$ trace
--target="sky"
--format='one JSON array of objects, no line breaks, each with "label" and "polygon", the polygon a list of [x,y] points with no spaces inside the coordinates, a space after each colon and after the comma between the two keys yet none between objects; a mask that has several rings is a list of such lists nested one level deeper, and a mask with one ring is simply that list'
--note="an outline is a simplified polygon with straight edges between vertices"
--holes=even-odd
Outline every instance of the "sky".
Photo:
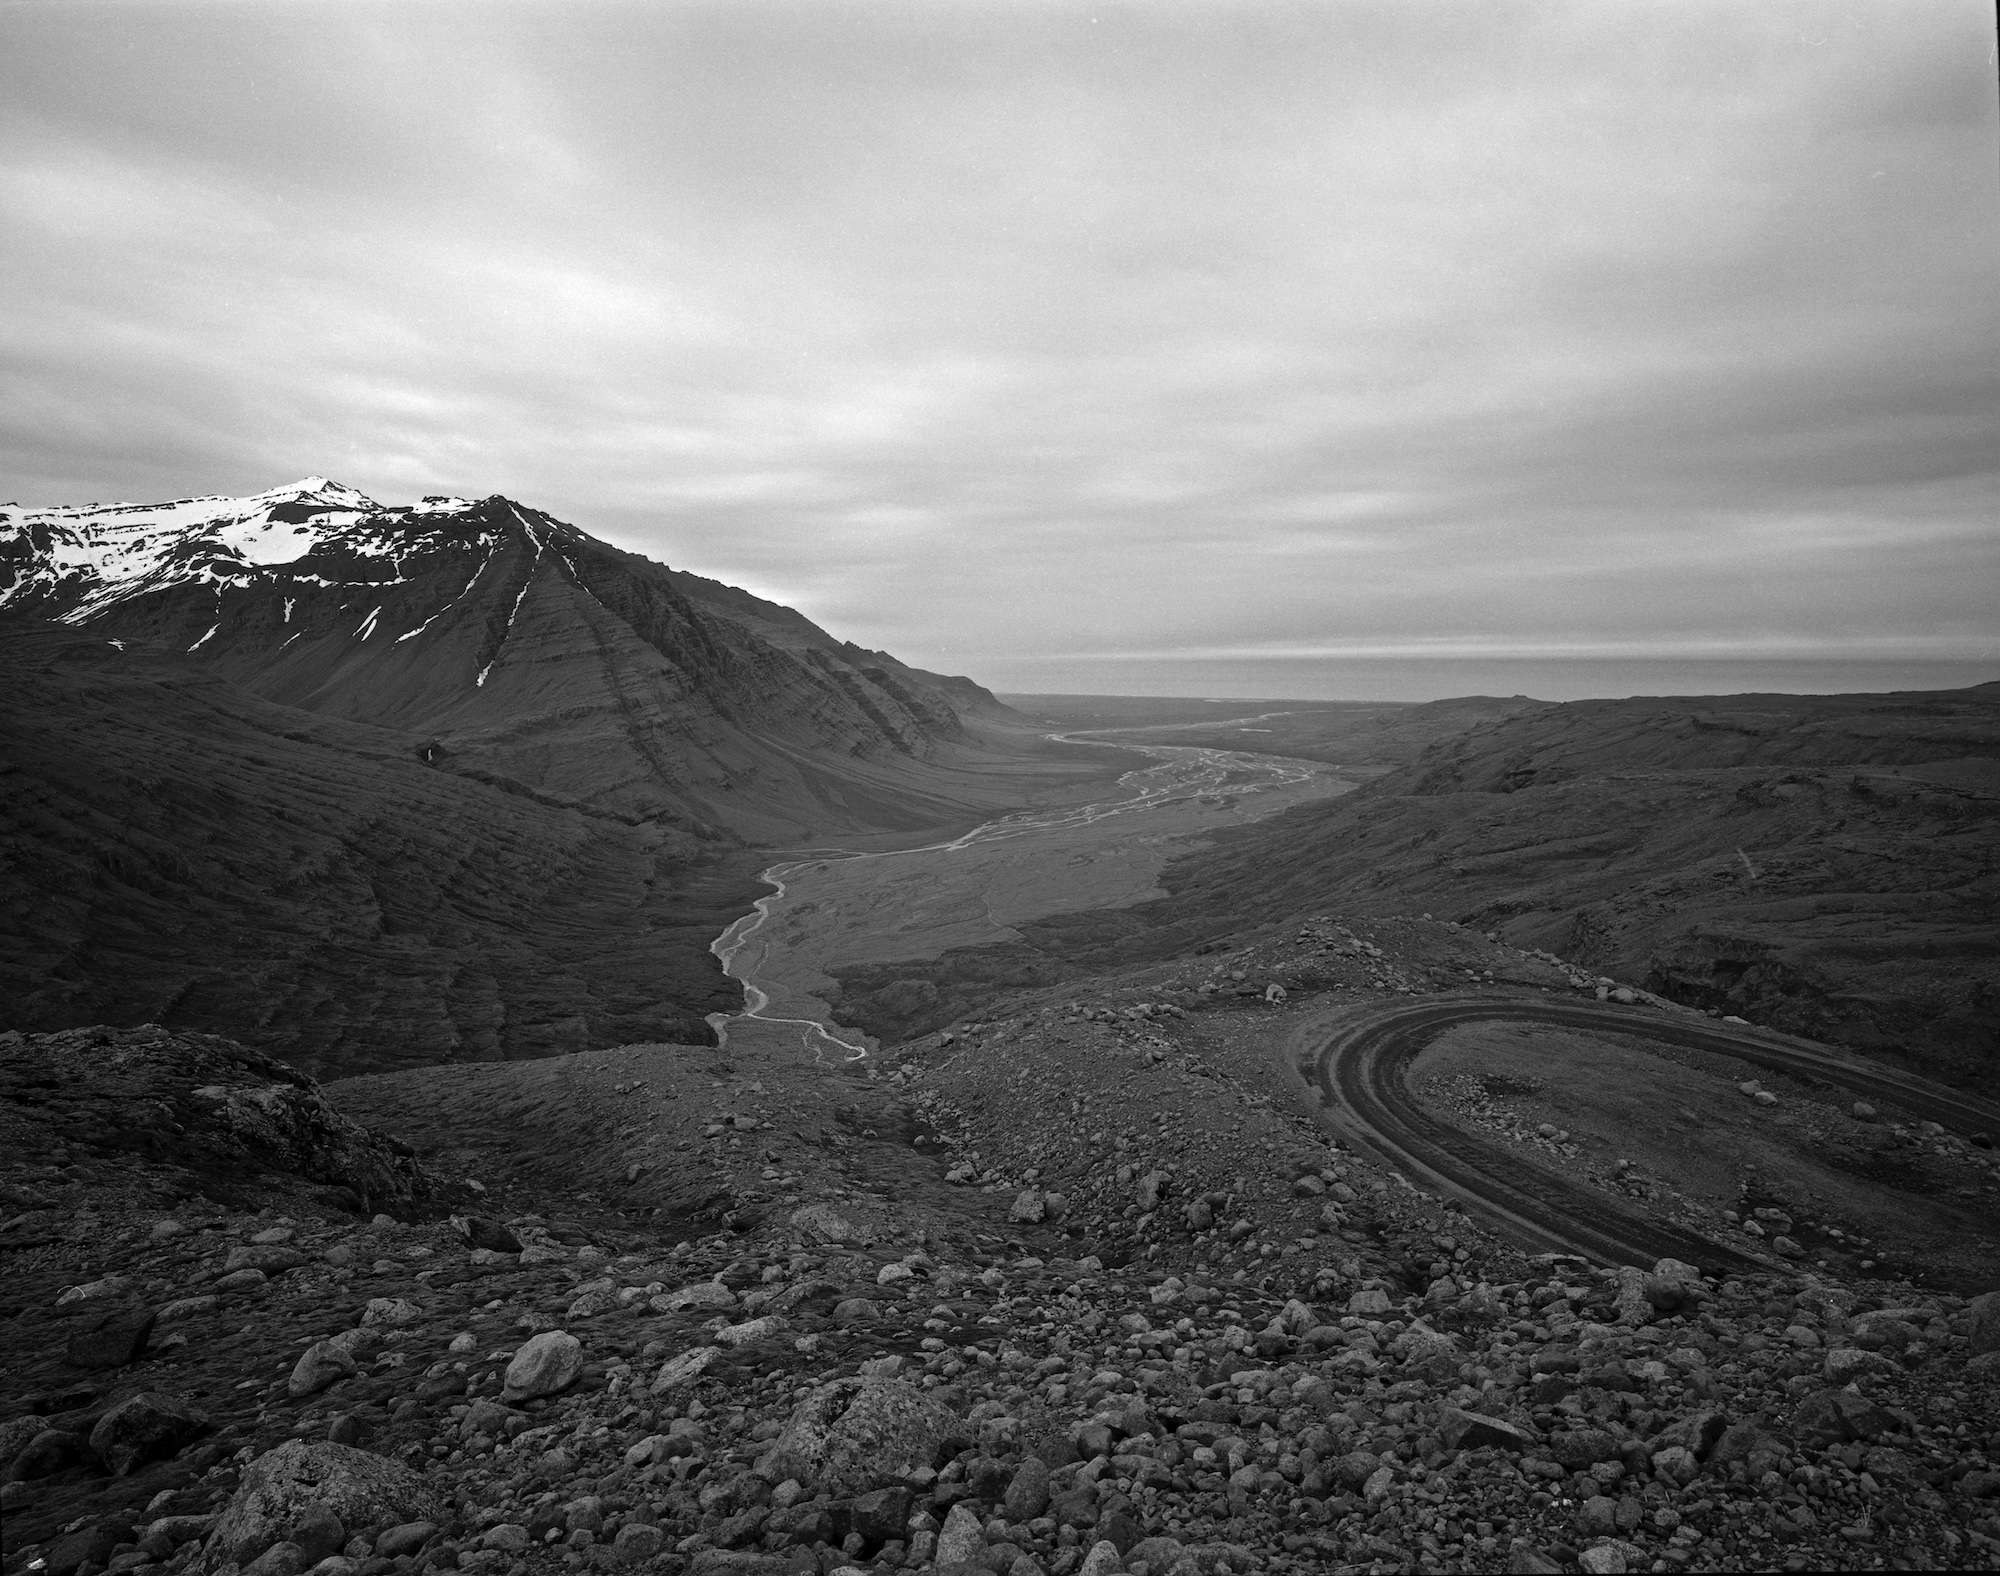
[{"label": "sky", "polygon": [[430,493],[514,496],[629,548],[792,604],[841,636],[1010,691],[1354,697],[1914,687],[2000,678],[2000,139],[1992,6],[1984,0],[1204,3],[625,3],[0,0],[0,497],[38,504],[249,492],[318,472],[396,504]]}]

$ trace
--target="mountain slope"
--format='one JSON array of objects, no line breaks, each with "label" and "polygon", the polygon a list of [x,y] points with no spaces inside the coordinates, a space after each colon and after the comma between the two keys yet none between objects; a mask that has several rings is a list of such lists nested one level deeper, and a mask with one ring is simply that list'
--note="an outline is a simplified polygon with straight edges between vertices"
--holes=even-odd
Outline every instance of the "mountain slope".
[{"label": "mountain slope", "polygon": [[678,826],[702,841],[779,841],[853,828],[912,827],[950,818],[957,809],[951,769],[980,752],[979,721],[1005,723],[1010,714],[970,680],[940,678],[834,639],[794,611],[621,551],[543,513],[503,499],[432,498],[393,509],[315,476],[244,499],[202,498],[167,504],[0,509],[0,610],[176,648],[270,701],[412,733],[430,750],[551,794]]},{"label": "mountain slope", "polygon": [[0,669],[9,674],[0,739],[0,1026],[36,1031],[98,1023],[226,1032],[316,1075],[334,1076],[437,1061],[510,1059],[649,1039],[710,1043],[704,1013],[735,1008],[741,994],[706,951],[708,942],[760,892],[754,855],[719,851],[691,860],[687,840],[669,827],[540,799],[512,785],[478,782],[418,758],[401,734],[272,704],[179,653],[40,623],[0,624]]}]

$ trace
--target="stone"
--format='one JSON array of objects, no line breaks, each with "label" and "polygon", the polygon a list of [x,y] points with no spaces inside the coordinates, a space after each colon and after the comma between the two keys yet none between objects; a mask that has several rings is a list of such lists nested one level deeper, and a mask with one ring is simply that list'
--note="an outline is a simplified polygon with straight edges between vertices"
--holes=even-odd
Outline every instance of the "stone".
[{"label": "stone", "polygon": [[756,1469],[773,1483],[792,1477],[834,1497],[859,1494],[933,1465],[943,1445],[961,1435],[962,1426],[952,1409],[923,1389],[898,1379],[844,1379],[821,1385],[797,1405]]},{"label": "stone", "polygon": [[1393,1313],[1395,1306],[1386,1292],[1378,1288],[1365,1288],[1352,1294],[1348,1300],[1346,1310],[1348,1314],[1361,1317],[1377,1317]]},{"label": "stone", "polygon": [[501,1400],[511,1403],[558,1393],[575,1383],[583,1368],[582,1344],[566,1331],[552,1330],[534,1335],[518,1349],[507,1367]]},{"label": "stone", "polygon": [[1511,1549],[1506,1569],[1510,1576],[1562,1576],[1565,1567],[1530,1544],[1516,1542]]},{"label": "stone", "polygon": [[659,1526],[641,1523],[630,1523],[620,1528],[613,1541],[612,1550],[614,1556],[620,1563],[637,1564],[650,1560],[661,1551],[665,1541],[665,1534]]},{"label": "stone", "polygon": [[1760,1478],[1765,1471],[1773,1469],[1787,1452],[1787,1446],[1753,1420],[1746,1420],[1731,1425],[1716,1442],[1707,1459],[1711,1466],[1727,1467],[1732,1462],[1741,1461],[1753,1480]]},{"label": "stone", "polygon": [[1044,1220],[1045,1210],[1042,1195],[1036,1190],[1030,1189],[1019,1192],[1010,1208],[1008,1222],[1014,1224],[1036,1224]]},{"label": "stone", "polygon": [[857,1496],[834,1508],[832,1532],[839,1538],[858,1533],[872,1547],[904,1536],[912,1505],[912,1495],[909,1489],[899,1486],[879,1489]]},{"label": "stone", "polygon": [[721,1347],[708,1345],[691,1349],[665,1362],[652,1382],[651,1390],[654,1395],[665,1395],[694,1383],[714,1362],[721,1354]]},{"label": "stone", "polygon": [[737,1305],[737,1297],[727,1286],[715,1281],[707,1281],[692,1284],[652,1298],[648,1304],[654,1311],[662,1313],[676,1313],[688,1311],[713,1311],[732,1308]]},{"label": "stone", "polygon": [[880,1317],[880,1305],[869,1299],[856,1297],[843,1299],[836,1304],[831,1311],[833,1322],[838,1326],[844,1328],[857,1324],[874,1320]]},{"label": "stone", "polygon": [[453,1217],[453,1224],[471,1247],[497,1253],[518,1254],[522,1251],[522,1243],[506,1226],[492,1220],[478,1217]]},{"label": "stone", "polygon": [[171,1456],[207,1426],[206,1417],[183,1397],[150,1390],[134,1396],[108,1409],[90,1431],[89,1450],[115,1475],[122,1477],[148,1461]]},{"label": "stone", "polygon": [[972,1563],[985,1547],[983,1527],[979,1517],[963,1502],[951,1507],[938,1536],[935,1558],[940,1566]]},{"label": "stone", "polygon": [[1136,1200],[1141,1211],[1149,1213],[1158,1209],[1171,1185],[1171,1174],[1156,1167],[1138,1178],[1136,1189]]},{"label": "stone", "polygon": [[303,1550],[307,1568],[338,1552],[347,1540],[347,1533],[339,1517],[322,1503],[308,1506],[291,1528],[289,1540]]},{"label": "stone", "polygon": [[417,1304],[404,1298],[374,1298],[367,1303],[361,1321],[363,1327],[395,1327],[414,1323],[423,1317],[423,1309]]},{"label": "stone", "polygon": [[1895,1361],[1878,1353],[1850,1347],[1828,1350],[1823,1367],[1823,1374],[1828,1384],[1839,1387],[1845,1386],[1868,1375],[1897,1373],[1901,1370]]},{"label": "stone", "polygon": [[91,1329],[72,1336],[66,1346],[66,1359],[73,1366],[99,1370],[126,1366],[135,1361],[145,1352],[156,1321],[155,1311],[147,1310],[112,1314],[99,1322]]},{"label": "stone", "polygon": [[322,1507],[348,1527],[437,1520],[443,1509],[434,1491],[414,1471],[380,1456],[332,1443],[307,1444],[289,1439],[249,1463],[207,1542],[212,1563],[248,1563],[287,1535],[309,1507]]},{"label": "stone", "polygon": [[242,1576],[302,1576],[310,1562],[306,1552],[301,1546],[287,1539],[272,1545],[242,1568]]},{"label": "stone", "polygon": [[1571,1471],[1583,1469],[1600,1462],[1614,1460],[1619,1456],[1619,1442],[1616,1436],[1602,1429],[1582,1429],[1551,1435],[1546,1446],[1548,1457]]},{"label": "stone", "polygon": [[1649,1460],[1653,1473],[1662,1480],[1683,1486],[1693,1481],[1700,1471],[1699,1464],[1693,1452],[1685,1446],[1675,1445],[1654,1452]]},{"label": "stone", "polygon": [[1122,1568],[1122,1557],[1115,1542],[1103,1539],[1092,1546],[1077,1569],[1076,1576],[1110,1576]]},{"label": "stone", "polygon": [[13,1477],[21,1481],[34,1481],[69,1467],[85,1457],[88,1448],[86,1439],[70,1429],[41,1427],[15,1456],[9,1469]]},{"label": "stone", "polygon": [[713,1332],[713,1338],[719,1346],[740,1347],[768,1338],[787,1328],[785,1319],[774,1315],[765,1315],[742,1323],[726,1326]]},{"label": "stone", "polygon": [[1490,1447],[1518,1453],[1528,1450],[1536,1443],[1534,1436],[1504,1420],[1454,1407],[1445,1407],[1440,1411],[1437,1430],[1446,1449],[1467,1450]]},{"label": "stone", "polygon": [[64,1288],[57,1296],[55,1305],[60,1308],[80,1301],[109,1299],[123,1296],[132,1289],[132,1281],[126,1276],[114,1275]]},{"label": "stone", "polygon": [[1816,1446],[1835,1445],[1852,1440],[1871,1442],[1898,1429],[1897,1420],[1883,1408],[1854,1391],[1846,1389],[1829,1389],[1815,1392],[1805,1397],[1793,1412],[1790,1422],[1792,1434],[1803,1443]]},{"label": "stone", "polygon": [[1585,1537],[1611,1536],[1617,1531],[1617,1502],[1604,1494],[1595,1494],[1584,1500],[1575,1515],[1575,1526],[1579,1535]]},{"label": "stone", "polygon": [[788,1219],[792,1227],[808,1244],[826,1246],[854,1244],[862,1246],[872,1240],[872,1234],[862,1225],[830,1203],[814,1203],[794,1211]]},{"label": "stone", "polygon": [[223,1274],[230,1274],[246,1269],[256,1269],[263,1272],[267,1278],[273,1278],[298,1267],[305,1262],[305,1256],[292,1248],[271,1244],[250,1243],[237,1247],[228,1254],[223,1265]]},{"label": "stone", "polygon": [[1629,1568],[1624,1552],[1613,1543],[1583,1550],[1577,1561],[1581,1569],[1592,1576],[1624,1576]]},{"label": "stone", "polygon": [[1004,1495],[1003,1508],[1008,1522],[1025,1523],[1045,1514],[1050,1498],[1048,1465],[1038,1457],[1032,1455],[1026,1458],[1011,1480]]},{"label": "stone", "polygon": [[254,1268],[245,1268],[222,1276],[211,1285],[216,1292],[231,1292],[248,1290],[264,1286],[269,1278],[264,1271]]},{"label": "stone", "polygon": [[437,1526],[430,1520],[417,1520],[397,1524],[382,1532],[376,1539],[373,1552],[377,1557],[391,1559],[414,1554],[437,1532]]},{"label": "stone", "polygon": [[1969,1349],[1974,1356],[1990,1352],[2000,1351],[2000,1289],[1983,1293],[1971,1299],[1966,1309],[1968,1327]]},{"label": "stone", "polygon": [[295,1398],[311,1395],[357,1373],[358,1365],[351,1353],[327,1341],[321,1341],[308,1348],[300,1357],[288,1380],[288,1393]]},{"label": "stone", "polygon": [[131,1529],[115,1520],[104,1520],[58,1538],[49,1548],[44,1558],[44,1570],[48,1576],[72,1576],[79,1566],[88,1563],[102,1569],[113,1556],[112,1551],[120,1543],[128,1540]]},{"label": "stone", "polygon": [[185,1321],[211,1311],[219,1305],[221,1299],[215,1295],[205,1294],[192,1297],[177,1299],[164,1305],[157,1310],[156,1324],[171,1324]]}]

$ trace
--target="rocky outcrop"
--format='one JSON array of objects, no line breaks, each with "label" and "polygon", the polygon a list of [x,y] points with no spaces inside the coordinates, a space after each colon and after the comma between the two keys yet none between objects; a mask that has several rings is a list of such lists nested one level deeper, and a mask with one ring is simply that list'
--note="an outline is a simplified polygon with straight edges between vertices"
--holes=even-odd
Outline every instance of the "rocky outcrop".
[{"label": "rocky outcrop", "polygon": [[[266,1054],[216,1036],[176,1033],[148,1026],[130,1030],[95,1028],[44,1035],[0,1034],[0,1144],[23,1161],[62,1147],[132,1157],[218,1184],[278,1172],[334,1190],[358,1210],[407,1208],[431,1192],[432,1181],[404,1145],[342,1116],[309,1076]],[[268,1273],[277,1266],[245,1258],[226,1269]],[[285,1249],[275,1247],[262,1251],[295,1263]]]}]

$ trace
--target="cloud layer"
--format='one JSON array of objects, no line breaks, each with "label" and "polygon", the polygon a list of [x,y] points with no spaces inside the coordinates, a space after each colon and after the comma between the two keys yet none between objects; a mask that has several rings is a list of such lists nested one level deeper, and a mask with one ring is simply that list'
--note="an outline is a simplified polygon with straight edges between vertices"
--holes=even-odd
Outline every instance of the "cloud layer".
[{"label": "cloud layer", "polygon": [[1271,664],[1562,661],[1605,676],[1627,660],[1993,661],[2000,675],[2000,486],[2000,203],[1991,8],[1973,3],[1334,5],[782,4],[31,4],[0,13],[1,201],[12,238],[0,492],[31,502],[251,490],[319,471],[395,502],[426,492],[508,492],[643,552],[789,600],[843,635],[1010,688],[1268,692]]}]

